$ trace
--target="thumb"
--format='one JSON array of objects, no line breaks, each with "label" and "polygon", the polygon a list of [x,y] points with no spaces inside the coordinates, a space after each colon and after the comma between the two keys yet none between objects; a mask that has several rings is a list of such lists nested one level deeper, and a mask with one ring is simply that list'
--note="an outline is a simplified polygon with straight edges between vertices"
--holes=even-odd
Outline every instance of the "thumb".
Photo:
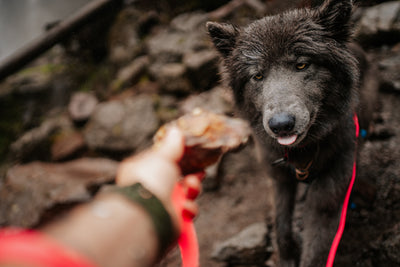
[{"label": "thumb", "polygon": [[174,127],[173,127],[166,131],[167,132],[164,138],[160,143],[160,144],[155,147],[156,151],[162,156],[175,161],[177,162],[182,158],[184,151],[184,137],[182,133],[178,128]]}]

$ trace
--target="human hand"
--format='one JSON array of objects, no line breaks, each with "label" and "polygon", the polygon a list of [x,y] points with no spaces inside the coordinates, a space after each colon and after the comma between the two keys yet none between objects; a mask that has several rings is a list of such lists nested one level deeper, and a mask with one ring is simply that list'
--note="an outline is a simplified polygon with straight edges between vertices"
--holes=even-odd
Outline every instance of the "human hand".
[{"label": "human hand", "polygon": [[[178,165],[179,161],[183,155],[184,151],[184,138],[181,132],[176,128],[172,128],[167,134],[164,140],[158,146],[153,148],[138,155],[128,158],[122,162],[117,173],[116,182],[118,186],[128,186],[139,182],[147,189],[155,195],[163,204],[170,215],[176,230],[180,233],[182,215],[193,217],[197,215],[198,210],[198,206],[193,200],[197,197],[201,190],[201,180],[205,173],[189,174],[182,179],[181,171]],[[181,183],[186,196],[186,200],[181,208],[172,202],[172,193],[177,182]]]}]

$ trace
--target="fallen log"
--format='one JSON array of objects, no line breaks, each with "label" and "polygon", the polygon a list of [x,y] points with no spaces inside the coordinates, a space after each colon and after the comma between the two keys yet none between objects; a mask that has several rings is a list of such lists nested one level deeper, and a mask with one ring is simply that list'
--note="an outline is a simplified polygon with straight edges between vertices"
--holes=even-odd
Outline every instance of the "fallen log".
[{"label": "fallen log", "polygon": [[83,7],[74,14],[57,24],[42,35],[32,41],[25,46],[18,50],[13,54],[0,62],[0,81],[22,68],[56,44],[62,41],[81,27],[97,18],[102,14],[106,12],[110,12],[110,9],[118,10],[122,6],[123,0],[94,0]]}]

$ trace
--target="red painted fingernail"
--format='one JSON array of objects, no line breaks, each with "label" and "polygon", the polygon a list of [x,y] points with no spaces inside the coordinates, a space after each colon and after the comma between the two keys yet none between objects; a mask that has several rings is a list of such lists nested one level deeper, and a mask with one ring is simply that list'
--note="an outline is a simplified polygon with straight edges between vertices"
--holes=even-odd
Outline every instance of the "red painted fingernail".
[{"label": "red painted fingernail", "polygon": [[199,190],[192,188],[189,187],[187,190],[186,197],[191,200],[194,200],[199,194]]},{"label": "red painted fingernail", "polygon": [[195,214],[192,212],[188,210],[184,209],[182,212],[182,215],[184,219],[189,219],[191,220],[195,218]]}]

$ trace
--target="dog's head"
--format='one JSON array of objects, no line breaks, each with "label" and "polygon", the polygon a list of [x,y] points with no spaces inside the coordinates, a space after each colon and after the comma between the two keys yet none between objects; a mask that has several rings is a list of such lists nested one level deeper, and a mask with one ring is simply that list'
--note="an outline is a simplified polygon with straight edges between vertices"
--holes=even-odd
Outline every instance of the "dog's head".
[{"label": "dog's head", "polygon": [[273,138],[274,142],[284,146],[295,146],[303,142],[311,142],[317,140],[328,133],[339,122],[339,118],[349,111],[354,87],[358,79],[357,63],[354,57],[347,49],[347,43],[351,34],[350,29],[350,21],[352,10],[351,0],[329,0],[316,9],[300,9],[258,20],[243,28],[227,24],[208,22],[207,28],[213,42],[223,59],[225,78],[233,89],[237,105],[249,120],[258,135]]}]

